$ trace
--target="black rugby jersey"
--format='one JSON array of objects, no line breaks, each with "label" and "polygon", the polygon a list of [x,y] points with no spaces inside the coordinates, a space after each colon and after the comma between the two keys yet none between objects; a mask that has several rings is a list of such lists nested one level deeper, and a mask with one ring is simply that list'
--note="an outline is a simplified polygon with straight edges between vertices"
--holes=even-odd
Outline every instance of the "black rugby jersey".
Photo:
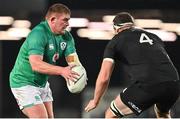
[{"label": "black rugby jersey", "polygon": [[104,58],[111,58],[115,60],[119,60],[125,64],[129,65],[129,72],[130,76],[134,79],[143,81],[147,82],[160,82],[172,80],[176,80],[178,79],[177,72],[170,59],[165,49],[164,50],[164,45],[161,39],[157,36],[156,35],[141,29],[131,28],[123,31],[114,36],[112,39],[107,45],[104,52]]}]

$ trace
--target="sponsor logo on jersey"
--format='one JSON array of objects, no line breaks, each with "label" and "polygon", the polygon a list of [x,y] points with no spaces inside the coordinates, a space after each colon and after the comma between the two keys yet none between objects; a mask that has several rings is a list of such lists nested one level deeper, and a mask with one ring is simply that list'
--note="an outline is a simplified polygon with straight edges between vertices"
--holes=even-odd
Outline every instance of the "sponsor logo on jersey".
[{"label": "sponsor logo on jersey", "polygon": [[49,49],[52,50],[54,49],[54,45],[53,44],[49,44]]},{"label": "sponsor logo on jersey", "polygon": [[139,113],[143,112],[141,111],[143,110],[139,109],[139,107],[138,107],[133,103],[129,101],[128,104]]},{"label": "sponsor logo on jersey", "polygon": [[52,59],[53,62],[56,62],[59,58],[59,54],[57,53],[55,53]]},{"label": "sponsor logo on jersey", "polygon": [[67,44],[65,43],[67,42],[61,42],[60,44],[61,50],[64,50],[65,49]]}]

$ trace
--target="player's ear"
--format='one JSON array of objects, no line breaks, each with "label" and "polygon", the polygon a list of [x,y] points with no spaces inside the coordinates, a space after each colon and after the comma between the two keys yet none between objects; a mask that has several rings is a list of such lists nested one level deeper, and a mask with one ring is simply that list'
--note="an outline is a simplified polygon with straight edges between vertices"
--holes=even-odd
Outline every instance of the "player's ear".
[{"label": "player's ear", "polygon": [[113,25],[114,33],[117,34],[118,32],[119,27],[115,25]]},{"label": "player's ear", "polygon": [[54,16],[50,17],[50,19],[51,23],[55,23],[56,19],[56,18],[57,17]]}]

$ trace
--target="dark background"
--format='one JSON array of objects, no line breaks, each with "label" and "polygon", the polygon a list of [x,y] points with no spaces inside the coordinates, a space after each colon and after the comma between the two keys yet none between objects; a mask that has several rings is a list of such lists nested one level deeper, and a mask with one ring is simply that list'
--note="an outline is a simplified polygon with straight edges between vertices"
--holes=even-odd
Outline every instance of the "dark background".
[{"label": "dark background", "polygon": [[[21,0],[5,0],[7,1],[0,0],[0,15],[10,15],[17,19],[29,19],[32,23],[31,29],[42,20],[45,13],[47,9],[51,4],[59,2],[64,4],[68,6],[72,11],[72,17],[85,17],[93,21],[100,21],[102,16],[106,14],[114,14],[121,11],[127,11],[131,13],[135,18],[158,18],[166,22],[180,22],[180,17],[179,13],[180,9],[178,0],[48,0],[33,0],[29,1]],[[11,41],[13,40],[3,41],[5,40],[0,41],[0,118],[13,118],[24,117],[19,109],[11,92],[9,86],[9,74],[13,66],[20,47],[25,39],[18,41]],[[81,61],[87,71],[89,80],[87,88],[94,88],[96,78],[99,71],[102,59],[103,51],[105,47],[109,40],[90,40],[86,38],[80,38],[76,33],[77,29],[73,28],[71,32],[73,34],[76,44],[77,51],[79,55]],[[82,112],[81,110],[85,107],[82,107],[82,94],[72,94],[68,92],[64,79],[61,77],[51,76],[49,81],[50,81],[54,99],[54,105],[55,117],[82,117]],[[129,81],[126,75],[126,68],[119,61],[116,66],[110,83],[110,87],[123,87],[129,84],[130,80]],[[179,73],[180,69],[180,57],[179,53],[180,49],[180,37],[178,36],[176,42],[165,42],[166,48]],[[179,100],[176,106],[173,107],[173,117],[180,117]],[[59,61],[59,65],[67,65],[62,57]],[[153,113],[149,113],[145,112],[141,117],[148,115],[152,117],[154,116]],[[7,29],[0,26],[0,30]],[[70,112],[63,112],[65,108]],[[71,110],[76,113],[71,114]],[[64,114],[61,114],[62,111]]]}]

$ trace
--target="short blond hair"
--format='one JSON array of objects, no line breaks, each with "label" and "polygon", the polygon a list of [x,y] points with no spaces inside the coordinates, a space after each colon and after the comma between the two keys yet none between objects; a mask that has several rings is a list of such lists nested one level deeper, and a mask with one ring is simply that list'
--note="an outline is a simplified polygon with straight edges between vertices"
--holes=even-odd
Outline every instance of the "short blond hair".
[{"label": "short blond hair", "polygon": [[56,13],[60,13],[71,14],[71,12],[69,8],[65,5],[63,4],[58,3],[54,4],[51,6],[49,8],[45,17],[46,17],[47,20],[52,14]]}]

